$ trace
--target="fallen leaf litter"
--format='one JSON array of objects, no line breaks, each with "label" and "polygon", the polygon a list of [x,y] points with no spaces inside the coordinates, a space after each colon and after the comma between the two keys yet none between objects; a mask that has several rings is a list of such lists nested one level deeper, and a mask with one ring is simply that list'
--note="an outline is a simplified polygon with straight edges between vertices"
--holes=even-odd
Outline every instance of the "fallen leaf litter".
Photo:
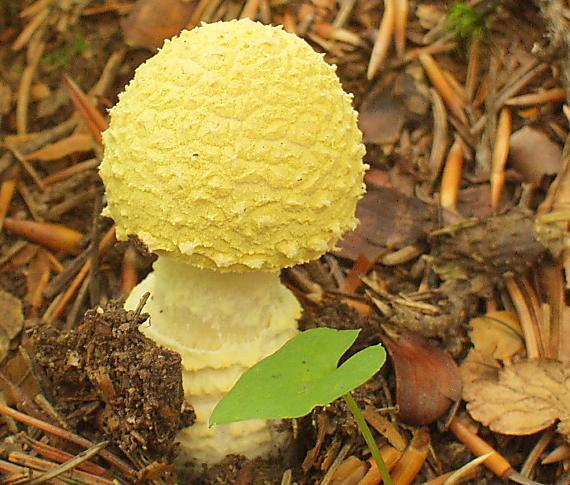
[{"label": "fallen leaf litter", "polygon": [[[357,347],[378,341],[382,328],[406,328],[438,342],[458,358],[468,354],[463,366],[466,405],[473,417],[497,433],[518,435],[547,430],[535,440],[557,466],[543,467],[537,457],[521,470],[543,481],[554,481],[568,464],[563,437],[568,435],[568,311],[564,298],[564,271],[570,267],[562,242],[565,236],[568,184],[568,154],[559,155],[568,130],[558,70],[556,52],[528,18],[539,14],[530,6],[493,10],[483,1],[481,10],[488,15],[497,53],[478,43],[461,58],[444,26],[446,11],[442,5],[387,1],[388,14],[367,2],[346,2],[341,8],[328,2],[280,3],[261,0],[257,2],[195,2],[189,23],[256,15],[266,23],[275,21],[305,37],[337,65],[346,89],[354,93],[368,139],[369,181],[378,184],[361,205],[361,232],[343,244],[342,260],[329,255],[323,261],[286,272],[284,277],[303,300],[306,314],[302,326],[365,327]],[[150,258],[130,244],[114,244],[110,225],[93,224],[93,207],[100,204],[101,191],[84,191],[96,187],[97,141],[106,122],[90,100],[75,90],[74,100],[88,123],[77,121],[67,104],[53,101],[53,118],[35,119],[34,109],[58,91],[59,78],[43,69],[42,54],[55,48],[44,41],[53,21],[61,33],[78,25],[133,10],[133,3],[96,4],[65,10],[41,0],[22,9],[23,25],[14,22],[17,9],[6,17],[13,22],[5,35],[17,68],[0,80],[0,123],[7,136],[0,154],[2,235],[0,287],[21,301],[24,320],[20,322],[18,304],[10,297],[4,307],[16,318],[0,323],[1,387],[11,404],[47,420],[81,421],[81,414],[65,416],[65,406],[42,400],[33,381],[33,355],[20,348],[17,333],[28,341],[30,327],[42,328],[41,319],[74,328],[85,310],[116,296],[149,268]],[[377,483],[373,470],[342,406],[335,405],[293,425],[304,445],[278,463],[249,463],[236,457],[196,478],[199,483],[292,483],[304,476],[305,480],[360,483]],[[413,442],[408,454],[422,481],[458,468],[470,460],[464,446],[430,427],[409,432],[394,416],[393,376],[389,371],[364,386],[356,397],[376,413],[385,409],[397,432]],[[89,36],[95,52],[109,54],[108,59],[78,55],[76,63],[95,75],[89,79],[71,70],[80,85],[91,86],[96,74],[103,73],[91,92],[106,107],[144,56],[124,58],[124,47]],[[482,429],[479,433],[511,461],[485,466],[499,475],[522,463],[535,439],[507,438]],[[79,243],[61,228],[53,241],[41,236],[32,243],[28,233],[14,231],[14,221],[56,222],[87,237]],[[98,387],[82,417],[94,417],[113,399],[106,373],[89,372]],[[569,11],[564,1],[540,2],[555,31],[565,38],[564,15],[549,13]],[[166,477],[167,469],[131,455],[131,463],[144,477]],[[510,313],[500,331],[475,320],[469,337],[465,330],[470,317],[504,321],[505,312]],[[350,265],[364,254],[368,262],[352,273],[361,283],[344,286]],[[136,451],[133,434],[117,432],[118,444]],[[0,431],[6,439],[19,427],[8,419]],[[376,120],[391,120],[390,132],[379,132]],[[488,228],[503,238],[496,248],[488,238]],[[313,454],[302,472],[298,465],[316,442]],[[440,186],[439,174],[447,168],[451,184]],[[392,466],[402,459],[386,445],[382,452],[394,457]],[[440,283],[438,275],[469,278]],[[398,97],[405,109],[394,109],[390,96]],[[116,32],[118,23],[108,22],[101,29]],[[549,245],[535,229],[547,229]],[[61,251],[69,250],[82,253],[74,259]],[[347,295],[339,290],[344,287],[360,289]],[[366,71],[379,82],[366,84]],[[478,218],[466,224],[459,215]],[[137,22],[134,15],[125,19],[125,25]],[[453,210],[440,210],[438,199]],[[518,271],[503,281],[504,271]],[[516,25],[506,34],[502,25]],[[541,166],[528,160],[540,156]],[[435,454],[426,453],[430,440]],[[499,54],[508,45],[509,57]],[[512,420],[501,419],[508,409]],[[469,472],[481,477],[480,467]],[[433,194],[445,190],[440,200]]]}]

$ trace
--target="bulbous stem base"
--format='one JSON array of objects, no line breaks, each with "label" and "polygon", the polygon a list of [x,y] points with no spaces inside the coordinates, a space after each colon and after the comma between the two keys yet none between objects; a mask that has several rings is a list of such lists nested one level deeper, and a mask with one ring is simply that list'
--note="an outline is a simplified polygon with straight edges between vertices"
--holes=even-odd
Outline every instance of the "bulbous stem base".
[{"label": "bulbous stem base", "polygon": [[124,307],[135,310],[144,292],[151,295],[143,311],[150,314],[150,322],[140,330],[159,344],[178,352],[182,357],[185,398],[194,407],[197,417],[196,424],[179,432],[183,457],[197,462],[214,463],[233,453],[253,457],[268,453],[278,443],[286,439],[286,435],[276,430],[272,422],[259,420],[218,426],[208,429],[208,419],[215,405],[234,384],[244,371],[279,348],[297,333],[297,321],[301,312],[300,304],[289,290],[281,284],[278,273],[262,272],[222,273],[206,269],[200,269],[163,255],[158,258],[151,273],[130,294]]}]

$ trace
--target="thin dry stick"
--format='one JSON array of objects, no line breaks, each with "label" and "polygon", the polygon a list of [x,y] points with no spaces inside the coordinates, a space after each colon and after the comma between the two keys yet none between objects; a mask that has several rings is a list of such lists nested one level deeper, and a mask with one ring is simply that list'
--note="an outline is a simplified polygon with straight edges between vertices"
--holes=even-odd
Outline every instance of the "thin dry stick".
[{"label": "thin dry stick", "polygon": [[20,151],[12,147],[11,151],[14,156],[34,181],[37,186],[43,191],[45,191],[45,186],[43,182],[38,174],[31,164],[28,162]]},{"label": "thin dry stick", "polygon": [[[48,323],[51,323],[59,318],[63,313],[68,305],[79,290],[84,280],[88,275],[91,269],[91,260],[87,260],[83,265],[68,289],[49,315]],[[99,245],[99,249],[100,255],[103,255],[115,240],[115,229],[113,225],[108,231],[102,239]],[[46,317],[44,314],[44,320]]]},{"label": "thin dry stick", "polygon": [[499,119],[492,158],[491,165],[492,166],[490,179],[491,189],[491,206],[495,212],[499,207],[504,189],[505,181],[505,168],[508,156],[510,143],[510,139],[512,128],[512,119],[510,109],[504,107],[500,114]]},{"label": "thin dry stick", "polygon": [[534,61],[529,67],[530,69],[526,72],[518,77],[515,78],[514,81],[503,88],[498,95],[496,100],[495,107],[498,111],[504,105],[506,101],[514,96],[522,89],[533,79],[547,69],[548,65],[544,63],[538,64]]},{"label": "thin dry stick", "polygon": [[488,453],[477,457],[453,472],[447,477],[443,483],[443,485],[454,485],[462,482],[466,479],[471,478],[474,470],[475,469],[492,455],[492,453]]},{"label": "thin dry stick", "polygon": [[19,180],[17,187],[17,190],[19,194],[24,201],[31,215],[33,220],[37,222],[44,222],[44,218],[41,214],[42,210],[37,201],[36,197],[34,197],[23,180]]},{"label": "thin dry stick", "polygon": [[470,44],[469,57],[465,85],[466,98],[468,102],[472,101],[475,95],[480,69],[480,40],[476,39]]},{"label": "thin dry stick", "polygon": [[72,329],[80,315],[82,306],[86,299],[89,292],[90,282],[89,278],[85,278],[76,294],[70,309],[67,315],[66,320],[64,327],[65,331],[66,330]]},{"label": "thin dry stick", "polygon": [[506,101],[504,105],[513,106],[523,106],[536,105],[550,103],[561,103],[567,100],[566,90],[562,88],[555,88],[537,93],[529,94],[511,98]]},{"label": "thin dry stick", "polygon": [[[13,452],[8,455],[9,462],[24,466],[30,469],[37,470],[34,474],[31,481],[26,480],[26,483],[40,483],[45,482],[44,475],[51,474],[53,469],[59,466],[58,464],[20,452]],[[61,473],[56,477],[52,477],[48,479],[51,484],[55,481],[63,480],[63,483],[67,483],[71,480],[87,485],[114,485],[115,483],[98,475],[94,475],[80,470],[73,469],[65,471],[65,474]],[[9,482],[0,482],[4,485]]]},{"label": "thin dry stick", "polygon": [[83,204],[101,194],[101,188],[96,186],[83,192],[81,192],[66,199],[62,202],[53,206],[45,213],[45,218],[53,220],[59,218],[61,215],[66,213],[78,206]]},{"label": "thin dry stick", "polygon": [[[32,478],[40,476],[40,472],[34,471],[27,467],[20,466],[0,459],[0,473],[5,473],[10,475],[1,481],[2,485],[13,485],[25,483],[29,481]],[[68,482],[58,479],[52,479],[52,485],[68,485]]]},{"label": "thin dry stick", "polygon": [[527,355],[528,359],[539,359],[541,356],[538,332],[536,326],[536,322],[533,321],[531,312],[530,312],[521,289],[512,275],[505,278],[506,286],[519,317],[525,340]]},{"label": "thin dry stick", "polygon": [[83,162],[77,163],[59,171],[52,174],[41,180],[45,186],[54,184],[61,181],[66,179],[80,172],[92,169],[97,168],[101,160],[94,158]]},{"label": "thin dry stick", "polygon": [[[110,441],[106,440],[94,445],[88,449],[80,453],[72,459],[53,468],[41,476],[29,482],[29,485],[38,485],[58,476],[75,468],[82,463],[97,455],[102,450],[109,445]],[[107,480],[101,479],[102,482],[113,483],[113,482]],[[81,473],[80,471],[75,473]]]},{"label": "thin dry stick", "polygon": [[409,9],[408,0],[395,0],[395,8],[394,31],[394,37],[396,52],[399,57],[404,56],[406,45],[406,40],[408,17],[408,13]]},{"label": "thin dry stick", "polygon": [[[21,433],[18,437],[40,455],[53,461],[60,463],[65,462],[73,458],[73,455],[41,441],[34,439],[23,433]],[[86,472],[100,476],[109,473],[109,470],[89,461],[85,461],[76,468]]]},{"label": "thin dry stick", "polygon": [[[85,448],[93,447],[93,443],[83,437],[57,427],[45,422],[22,413],[11,408],[0,402],[0,414],[9,416],[27,425],[35,427],[45,432],[76,444]],[[129,465],[118,458],[111,453],[105,450],[101,450],[99,454],[110,464],[114,466],[129,477],[135,477],[136,473]]]},{"label": "thin dry stick", "polygon": [[389,49],[390,43],[394,30],[395,8],[395,0],[385,0],[384,3],[385,6],[383,15],[377,36],[372,52],[367,72],[367,79],[372,80],[383,62]]},{"label": "thin dry stick", "polygon": [[434,122],[433,125],[433,141],[429,159],[430,177],[433,185],[441,173],[446,152],[449,144],[448,133],[447,111],[444,102],[436,90],[430,87],[430,92],[432,100],[432,109]]},{"label": "thin dry stick", "polygon": [[442,177],[440,195],[440,205],[445,208],[455,210],[457,205],[461,183],[464,159],[462,144],[459,138],[456,139],[449,152],[445,165]]},{"label": "thin dry stick", "polygon": [[522,467],[521,466],[520,474],[526,477],[531,477],[534,468],[554,437],[554,429],[550,428],[543,433],[527,457]]},{"label": "thin dry stick", "polygon": [[464,112],[464,104],[461,98],[450,85],[446,77],[436,62],[430,54],[422,53],[419,58],[432,84],[437,90],[446,104],[452,112],[459,120],[465,124],[467,124],[467,119]]},{"label": "thin dry stick", "polygon": [[46,45],[43,39],[30,43],[29,50],[28,62],[21,77],[17,96],[16,119],[17,134],[22,135],[27,133],[28,126],[28,110],[30,91],[34,75]]}]

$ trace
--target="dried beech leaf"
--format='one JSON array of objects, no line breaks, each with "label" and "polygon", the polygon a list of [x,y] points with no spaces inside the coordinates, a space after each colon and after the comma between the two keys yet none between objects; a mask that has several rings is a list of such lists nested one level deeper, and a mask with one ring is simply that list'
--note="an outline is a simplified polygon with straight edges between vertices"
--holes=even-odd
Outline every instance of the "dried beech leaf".
[{"label": "dried beech leaf", "polygon": [[520,325],[517,316],[514,312],[502,311],[491,312],[484,316],[472,319],[470,323],[471,329],[470,334],[471,340],[475,348],[482,352],[488,353],[496,359],[501,360],[511,359],[516,354],[524,349],[524,339]]},{"label": "dried beech leaf", "polygon": [[505,311],[489,312],[484,317],[473,318],[470,322],[471,329],[470,334],[473,347],[463,362],[460,367],[461,374],[464,384],[480,379],[496,379],[498,370],[502,367],[500,361],[509,360],[518,353],[524,350],[524,340],[519,322],[515,313]]},{"label": "dried beech leaf", "polygon": [[538,432],[560,420],[558,431],[567,437],[570,435],[570,369],[562,363],[553,361],[523,361],[500,370],[498,380],[481,380],[465,385],[463,395],[469,411],[473,418],[499,433],[513,435],[526,435]]},{"label": "dried beech leaf", "polygon": [[397,395],[397,403],[400,409],[399,416],[404,422],[420,425],[428,424],[434,421],[446,413],[453,402],[460,399],[462,391],[462,383],[459,371],[454,361],[448,353],[430,344],[417,334],[406,332],[397,341],[390,338],[384,338],[383,342],[386,346],[393,361],[396,375]]},{"label": "dried beech leaf", "polygon": [[3,316],[0,319],[0,362],[6,357],[9,348],[10,340],[14,338],[21,330],[23,325],[24,319],[23,315],[22,304],[20,300],[9,293],[0,290],[0,314]]},{"label": "dried beech leaf", "polygon": [[562,169],[562,151],[559,145],[550,139],[546,134],[541,131],[530,127],[526,126],[512,134],[510,140],[509,157],[511,166],[517,170],[527,182],[539,182],[543,176],[548,175],[556,174]]},{"label": "dried beech leaf", "polygon": [[58,160],[64,157],[77,152],[84,152],[92,150],[94,146],[94,142],[92,136],[85,134],[73,134],[52,144],[46,146],[36,151],[29,154],[26,158],[29,160],[36,159],[34,160],[47,161]]},{"label": "dried beech leaf", "polygon": [[194,7],[194,2],[185,2],[181,0],[139,0],[128,16],[121,24],[125,38],[128,44],[135,47],[144,47],[154,51],[163,45],[164,40],[178,34],[189,23]]}]

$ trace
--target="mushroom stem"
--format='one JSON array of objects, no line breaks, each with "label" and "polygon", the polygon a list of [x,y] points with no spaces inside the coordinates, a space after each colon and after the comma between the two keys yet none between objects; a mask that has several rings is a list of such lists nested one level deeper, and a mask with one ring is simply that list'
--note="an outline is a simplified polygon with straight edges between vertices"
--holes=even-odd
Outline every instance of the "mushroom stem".
[{"label": "mushroom stem", "polygon": [[237,453],[250,457],[267,453],[287,436],[275,430],[270,421],[251,421],[208,428],[208,419],[216,404],[234,384],[244,371],[278,349],[297,332],[297,320],[301,312],[300,304],[289,290],[281,284],[278,272],[219,272],[207,269],[200,269],[167,255],[160,255],[152,271],[130,294],[125,305],[127,309],[135,309],[144,292],[152,294],[144,310],[150,314],[150,325],[142,330],[151,338],[162,345],[181,354],[183,366],[183,381],[186,400],[193,405],[197,419],[194,425],[181,431],[178,437],[185,458],[208,463],[217,462],[228,454]]}]

